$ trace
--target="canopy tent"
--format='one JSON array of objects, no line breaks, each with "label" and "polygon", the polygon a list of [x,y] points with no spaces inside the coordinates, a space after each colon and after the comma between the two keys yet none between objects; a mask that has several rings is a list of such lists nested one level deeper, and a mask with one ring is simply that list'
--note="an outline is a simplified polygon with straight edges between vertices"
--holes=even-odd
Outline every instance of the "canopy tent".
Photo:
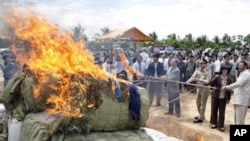
[{"label": "canopy tent", "polygon": [[101,36],[98,39],[97,37],[97,41],[109,42],[122,41],[131,41],[135,43],[135,51],[136,49],[136,43],[134,42],[153,42],[153,39],[145,34],[141,31],[135,27],[131,27],[133,28],[125,29],[117,29],[113,31]]}]

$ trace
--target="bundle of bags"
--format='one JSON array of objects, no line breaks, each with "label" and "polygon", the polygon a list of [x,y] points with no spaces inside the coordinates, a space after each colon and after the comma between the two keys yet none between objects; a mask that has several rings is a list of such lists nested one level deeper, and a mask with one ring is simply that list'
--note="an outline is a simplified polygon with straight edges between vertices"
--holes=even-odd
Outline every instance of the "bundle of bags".
[{"label": "bundle of bags", "polygon": [[[129,86],[120,82],[120,87],[123,99],[117,99],[113,93],[110,82],[106,81],[94,81],[92,91],[87,93],[88,94],[94,93],[96,97],[95,102],[96,108],[88,109],[83,105],[82,113],[83,117],[70,117],[60,113],[54,114],[49,114],[45,111],[51,106],[46,103],[46,99],[53,93],[48,85],[44,85],[44,90],[39,98],[34,96],[34,90],[36,86],[36,79],[32,74],[22,70],[20,70],[14,74],[7,84],[0,96],[0,103],[4,104],[6,110],[6,114],[8,118],[8,141],[16,140],[25,141],[29,140],[36,141],[64,141],[68,140],[91,141],[96,141],[100,140],[105,141],[117,141],[122,140],[141,141],[139,140],[148,141],[152,141],[152,138],[148,135],[140,128],[145,125],[149,115],[149,109],[150,105],[148,93],[146,89],[134,86],[134,85]],[[49,83],[57,83],[54,80]]]}]

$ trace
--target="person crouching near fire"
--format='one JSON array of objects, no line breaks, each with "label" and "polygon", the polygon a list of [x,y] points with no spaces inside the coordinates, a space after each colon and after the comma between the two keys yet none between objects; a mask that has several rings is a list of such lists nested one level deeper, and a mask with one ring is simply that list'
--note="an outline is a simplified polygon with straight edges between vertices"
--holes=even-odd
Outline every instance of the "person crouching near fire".
[{"label": "person crouching near fire", "polygon": [[[202,123],[205,118],[205,112],[208,96],[210,92],[209,88],[205,87],[198,87],[197,90],[196,102],[197,108],[199,115],[199,116],[194,117],[194,123]],[[205,59],[201,59],[199,63],[199,68],[196,69],[194,73],[188,81],[186,81],[187,83],[196,82],[197,82],[197,85],[203,85],[207,83],[211,80],[211,72],[206,67],[207,61]]]},{"label": "person crouching near fire", "polygon": [[222,132],[224,132],[225,114],[226,108],[226,104],[229,103],[231,97],[232,91],[230,90],[223,91],[222,92],[221,87],[228,85],[230,85],[233,81],[231,77],[229,75],[230,70],[229,66],[223,65],[222,64],[220,74],[216,74],[208,84],[209,85],[213,86],[211,87],[215,87],[218,89],[213,89],[212,93],[211,94],[211,114],[210,121],[212,130],[213,129],[217,128]]}]

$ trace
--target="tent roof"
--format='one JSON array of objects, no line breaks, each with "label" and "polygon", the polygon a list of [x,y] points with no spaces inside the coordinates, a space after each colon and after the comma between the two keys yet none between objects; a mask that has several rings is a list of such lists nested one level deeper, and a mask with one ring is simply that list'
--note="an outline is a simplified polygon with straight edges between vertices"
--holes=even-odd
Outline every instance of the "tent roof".
[{"label": "tent roof", "polygon": [[102,36],[96,39],[100,41],[107,40],[121,40],[138,41],[153,41],[153,39],[145,34],[141,31],[135,27],[127,29],[117,29]]}]

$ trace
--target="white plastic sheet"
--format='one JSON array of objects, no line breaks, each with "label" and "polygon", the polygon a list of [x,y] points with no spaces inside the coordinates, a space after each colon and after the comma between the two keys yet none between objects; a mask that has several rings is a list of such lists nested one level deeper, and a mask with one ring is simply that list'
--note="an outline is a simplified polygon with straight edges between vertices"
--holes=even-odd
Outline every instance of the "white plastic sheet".
[{"label": "white plastic sheet", "polygon": [[8,141],[19,141],[20,132],[21,130],[22,122],[19,121],[13,118],[14,119],[9,119],[8,122]]}]

